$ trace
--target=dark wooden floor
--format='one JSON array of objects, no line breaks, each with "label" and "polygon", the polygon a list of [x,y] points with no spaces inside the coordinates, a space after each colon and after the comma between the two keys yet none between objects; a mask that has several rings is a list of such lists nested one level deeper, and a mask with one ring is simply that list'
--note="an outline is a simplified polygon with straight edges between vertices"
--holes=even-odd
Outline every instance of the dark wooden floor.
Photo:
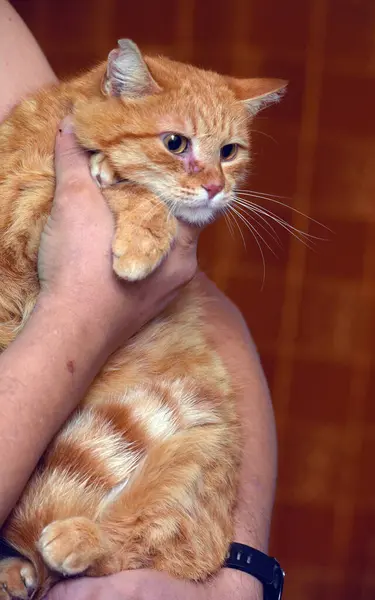
[{"label": "dark wooden floor", "polygon": [[[66,76],[105,57],[119,37],[132,37],[148,52],[160,52],[218,70],[243,76],[264,75],[284,77],[291,81],[286,101],[259,117],[254,135],[256,158],[249,189],[287,197],[272,201],[257,199],[260,205],[287,219],[293,226],[329,241],[316,240],[311,251],[276,224],[281,250],[264,230],[258,229],[277,253],[277,259],[264,247],[266,267],[264,284],[261,253],[245,227],[246,250],[238,232],[233,240],[223,221],[208,229],[201,243],[201,261],[215,281],[241,307],[258,345],[273,394],[280,440],[280,472],[271,548],[288,572],[286,600],[368,600],[375,597],[375,481],[374,477],[375,439],[374,301],[375,293],[375,0],[170,0],[126,2],[122,0],[14,0],[14,4],[33,31],[59,76]],[[281,201],[323,223],[334,233],[327,232],[301,214],[281,205]]]}]

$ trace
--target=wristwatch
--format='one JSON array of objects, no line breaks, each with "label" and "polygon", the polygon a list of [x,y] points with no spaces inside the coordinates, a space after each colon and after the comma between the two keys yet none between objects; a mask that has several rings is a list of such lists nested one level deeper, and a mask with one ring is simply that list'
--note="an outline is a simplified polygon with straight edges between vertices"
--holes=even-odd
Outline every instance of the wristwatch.
[{"label": "wristwatch", "polygon": [[248,546],[238,543],[232,543],[228,552],[224,567],[240,570],[257,578],[264,585],[264,600],[281,600],[283,589],[285,573],[276,559],[269,556],[260,551]]}]

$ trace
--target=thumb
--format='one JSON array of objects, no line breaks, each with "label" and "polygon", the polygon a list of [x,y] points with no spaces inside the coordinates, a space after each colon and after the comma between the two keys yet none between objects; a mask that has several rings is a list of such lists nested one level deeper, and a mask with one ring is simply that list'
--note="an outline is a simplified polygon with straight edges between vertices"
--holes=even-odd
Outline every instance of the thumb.
[{"label": "thumb", "polygon": [[70,600],[74,597],[74,600],[87,600],[92,597],[92,593],[95,589],[95,584],[97,579],[90,580],[86,578],[75,579],[77,580],[65,581],[61,581],[54,586],[42,600]]},{"label": "thumb", "polygon": [[80,148],[75,137],[72,118],[68,116],[62,122],[58,133],[56,137],[55,148],[55,158],[56,186],[63,187],[68,184],[81,183],[95,186],[89,171],[88,160],[87,156],[84,151]]}]

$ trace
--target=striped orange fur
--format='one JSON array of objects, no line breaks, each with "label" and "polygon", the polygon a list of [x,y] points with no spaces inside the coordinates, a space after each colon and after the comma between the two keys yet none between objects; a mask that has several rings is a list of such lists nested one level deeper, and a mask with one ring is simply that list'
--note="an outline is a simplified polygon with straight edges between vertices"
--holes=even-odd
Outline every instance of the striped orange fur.
[{"label": "striped orange fur", "polygon": [[[124,569],[150,567],[199,581],[220,568],[232,537],[232,521],[241,443],[234,403],[235,387],[203,331],[202,310],[192,283],[181,294],[177,301],[111,357],[77,410],[51,444],[1,533],[26,558],[0,562],[0,600],[12,597],[26,598],[31,591],[39,598],[58,577],[77,574],[104,575]],[[116,218],[116,232],[113,244],[114,268],[120,277],[138,280],[154,270],[169,250],[177,231],[176,217],[204,224],[216,216],[230,201],[236,183],[243,177],[249,159],[251,118],[259,108],[285,85],[277,80],[237,80],[163,58],[143,58],[134,43],[122,41],[106,63],[73,80],[40,91],[17,106],[0,128],[0,349],[6,348],[27,321],[39,291],[36,264],[40,235],[49,211],[54,191],[53,146],[58,123],[71,110],[80,144],[95,153],[91,167]],[[167,149],[165,136],[172,132],[188,140],[186,151],[179,155]],[[224,161],[221,148],[235,143],[234,159]]]}]

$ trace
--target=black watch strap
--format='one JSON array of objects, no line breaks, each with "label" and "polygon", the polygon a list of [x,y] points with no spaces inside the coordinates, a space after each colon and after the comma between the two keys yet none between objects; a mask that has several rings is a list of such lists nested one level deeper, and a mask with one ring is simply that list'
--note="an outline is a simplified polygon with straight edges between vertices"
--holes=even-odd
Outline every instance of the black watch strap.
[{"label": "black watch strap", "polygon": [[236,569],[251,575],[258,579],[264,585],[264,600],[281,600],[285,574],[276,559],[269,556],[260,551],[248,546],[238,543],[232,543],[229,549],[226,561],[225,560],[224,567]]}]

